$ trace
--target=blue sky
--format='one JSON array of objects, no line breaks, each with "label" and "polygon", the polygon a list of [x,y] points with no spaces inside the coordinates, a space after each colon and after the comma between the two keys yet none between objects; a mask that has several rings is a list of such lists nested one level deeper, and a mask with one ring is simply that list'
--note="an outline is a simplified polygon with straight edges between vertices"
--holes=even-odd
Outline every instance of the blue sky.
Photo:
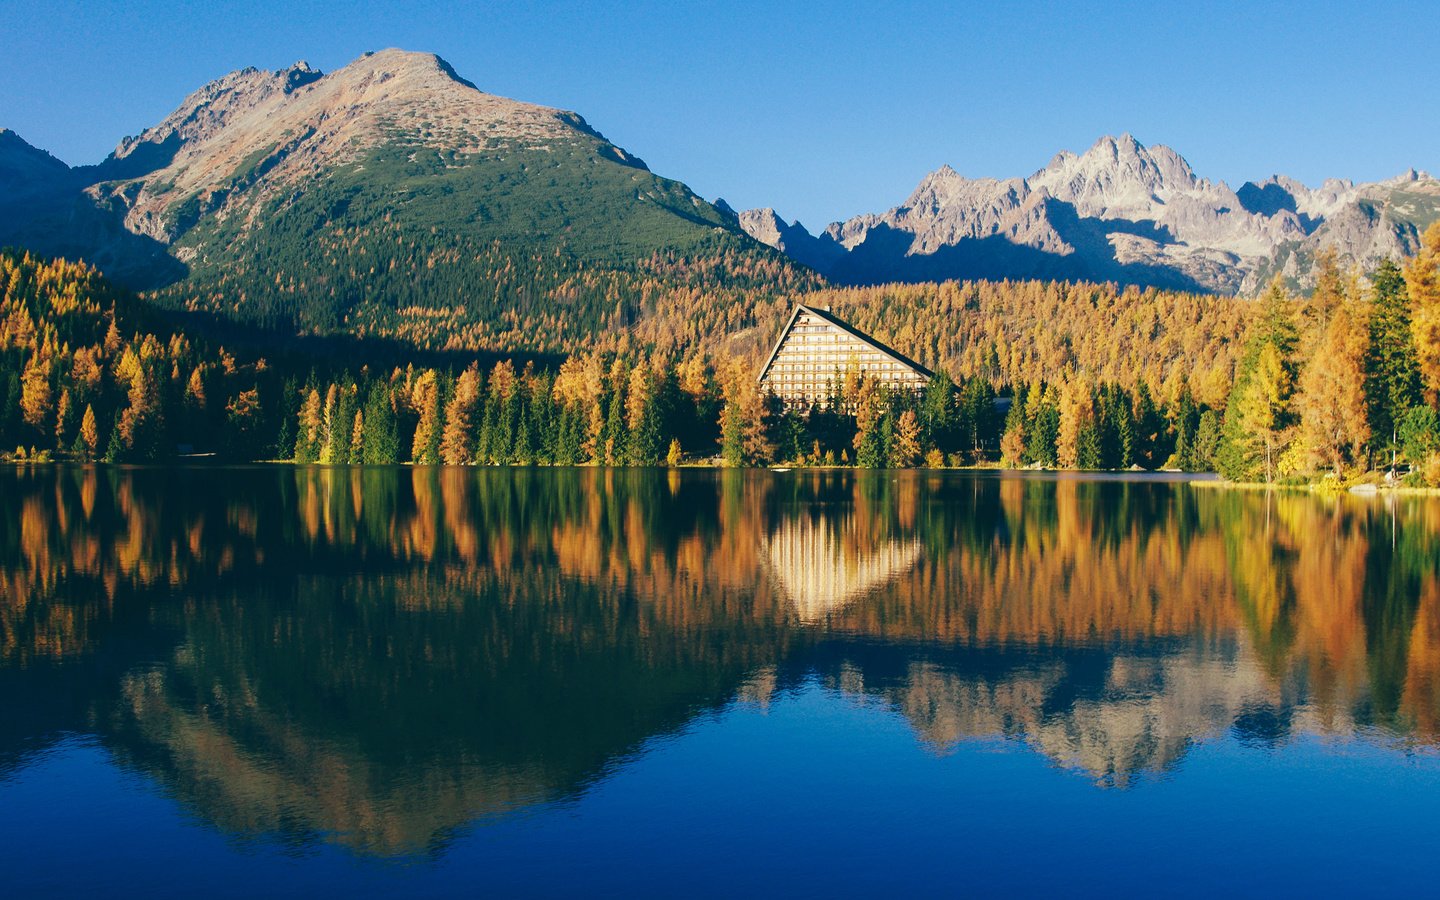
[{"label": "blue sky", "polygon": [[609,138],[709,198],[723,196],[738,208],[768,205],[811,226],[897,204],[924,174],[946,163],[969,176],[1027,175],[1061,149],[1083,150],[1102,134],[1130,131],[1143,143],[1172,145],[1204,176],[1239,183],[1281,171],[1311,184],[1331,176],[1373,181],[1413,167],[1440,171],[1439,15],[1433,2],[1307,3],[871,3],[533,3],[145,2],[0,0],[0,124],[73,164],[98,162],[119,140],[164,117],[191,89],[246,64],[276,69],[302,58],[329,72],[368,50],[392,46],[437,52],[478,87],[501,95],[577,110]]}]

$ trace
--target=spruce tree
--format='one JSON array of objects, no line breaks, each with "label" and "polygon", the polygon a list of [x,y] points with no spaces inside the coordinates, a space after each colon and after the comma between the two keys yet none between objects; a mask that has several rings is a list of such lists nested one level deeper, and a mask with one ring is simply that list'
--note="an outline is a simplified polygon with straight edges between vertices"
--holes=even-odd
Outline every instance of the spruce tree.
[{"label": "spruce tree", "polygon": [[372,383],[363,416],[363,462],[368,465],[394,464],[399,461],[400,438],[398,432],[398,425],[388,385],[380,381]]},{"label": "spruce tree", "polygon": [[1408,293],[1401,270],[1392,260],[1384,260],[1372,275],[1372,307],[1369,322],[1370,343],[1366,359],[1365,395],[1376,449],[1395,451],[1398,447],[1398,426],[1407,411],[1421,401],[1421,378],[1412,332]]}]

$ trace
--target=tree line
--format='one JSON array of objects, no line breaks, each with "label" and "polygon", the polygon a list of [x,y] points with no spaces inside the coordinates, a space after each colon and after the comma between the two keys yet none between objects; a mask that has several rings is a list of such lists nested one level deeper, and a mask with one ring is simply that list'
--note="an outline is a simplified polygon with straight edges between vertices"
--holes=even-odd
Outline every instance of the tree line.
[{"label": "tree line", "polygon": [[[1440,483],[1440,226],[1434,226],[1416,258],[1362,275],[1325,256],[1314,292],[1296,299],[1277,280],[1259,302],[1209,297],[1157,314],[1159,293],[1032,284],[895,286],[871,291],[837,310],[864,327],[887,306],[885,291],[943,298],[926,320],[899,314],[896,330],[874,329],[907,353],[920,356],[965,295],[1010,298],[983,308],[995,334],[1015,325],[1001,307],[1070,297],[1072,326],[1097,333],[1039,365],[1056,337],[1031,321],[1035,347],[974,342],[954,378],[944,367],[922,392],[895,391],[854,368],[837,372],[830,395],[806,409],[788,408],[756,383],[759,343],[721,352],[710,342],[599,342],[551,367],[502,361],[453,366],[358,366],[350,371],[272,362],[183,333],[82,264],[0,253],[0,442],[18,457],[63,456],[85,460],[140,461],[206,451],[228,459],[282,459],[325,464],[656,465],[698,460],[734,465],[851,465],[865,467],[990,465],[1101,469],[1216,470],[1231,480],[1268,482],[1408,463],[1424,483]],[[1108,362],[1094,357],[1106,340],[1099,321],[1117,315]],[[1116,366],[1127,360],[1139,367],[1124,378]],[[842,299],[853,291],[825,290],[824,299]]]}]

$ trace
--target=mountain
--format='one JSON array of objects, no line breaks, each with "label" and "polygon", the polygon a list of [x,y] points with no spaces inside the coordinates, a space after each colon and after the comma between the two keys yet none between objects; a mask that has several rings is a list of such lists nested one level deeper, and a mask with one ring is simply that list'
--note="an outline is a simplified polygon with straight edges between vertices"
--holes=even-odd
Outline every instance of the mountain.
[{"label": "mountain", "polygon": [[[798,221],[787,223],[771,208],[748,210],[737,214],[739,223],[746,233],[762,243],[781,251],[794,260],[817,271],[829,270],[844,255],[844,251],[831,242],[816,238]],[[725,201],[719,200],[717,207]],[[728,204],[723,207],[729,209]]]},{"label": "mountain", "polygon": [[0,202],[8,202],[65,189],[71,181],[71,174],[68,166],[48,153],[30,145],[9,129],[0,128]]},{"label": "mountain", "polygon": [[969,179],[947,165],[925,177],[905,202],[883,214],[868,214],[832,224],[816,237],[794,226],[783,232],[769,224],[780,219],[769,209],[740,213],[740,222],[751,235],[842,283],[861,284],[965,278],[1050,278],[1108,280],[1139,285],[1254,295],[1278,272],[1296,286],[1308,285],[1316,253],[1332,247],[1342,258],[1370,266],[1382,258],[1415,252],[1421,230],[1440,216],[1440,181],[1415,171],[1389,181],[1362,185],[1332,179],[1314,190],[1282,175],[1235,190],[1198,176],[1182,156],[1164,145],[1146,147],[1127,134],[1102,138],[1081,156],[1063,151],[1029,178]]},{"label": "mountain", "polygon": [[194,92],[160,123],[123,142],[101,164],[71,169],[15,139],[0,141],[0,177],[56,185],[41,199],[16,198],[12,243],[52,253],[61,245],[166,304],[287,330],[378,335],[428,345],[564,348],[588,336],[643,319],[666,291],[719,285],[783,290],[814,278],[745,235],[733,213],[720,211],[677,182],[652,174],[642,161],[606,139],[577,114],[484,93],[435,55],[386,49],[325,75],[302,62],[278,71],[247,69],[224,76]]}]

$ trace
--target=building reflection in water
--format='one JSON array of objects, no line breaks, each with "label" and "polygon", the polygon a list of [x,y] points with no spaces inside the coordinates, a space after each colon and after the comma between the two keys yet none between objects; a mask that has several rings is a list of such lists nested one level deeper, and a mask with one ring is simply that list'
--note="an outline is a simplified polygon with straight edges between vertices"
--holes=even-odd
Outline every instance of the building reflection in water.
[{"label": "building reflection in water", "polygon": [[857,598],[877,590],[914,565],[921,553],[918,539],[900,540],[890,539],[873,546],[860,545],[853,531],[847,534],[843,528],[847,520],[835,521],[823,514],[813,516],[798,514],[784,521],[768,533],[765,544],[769,575],[777,582],[793,607],[800,622],[813,625],[821,622]]},{"label": "building reflection in water", "polygon": [[943,754],[970,740],[1015,742],[1100,784],[1124,786],[1172,771],[1196,743],[1231,738],[1278,748],[1304,733],[1350,739],[1407,752],[1433,752],[1440,729],[1440,503],[1238,493],[1173,485],[928,474],[791,473],[271,468],[179,471],[45,467],[0,473],[0,692],[17,700],[0,723],[0,777],[72,733],[93,734],[112,756],[227,833],[293,842],[330,841],[376,855],[433,853],[464,825],[531,805],[573,799],[660,737],[741,700],[765,705],[814,687],[904,715],[924,748]]}]

